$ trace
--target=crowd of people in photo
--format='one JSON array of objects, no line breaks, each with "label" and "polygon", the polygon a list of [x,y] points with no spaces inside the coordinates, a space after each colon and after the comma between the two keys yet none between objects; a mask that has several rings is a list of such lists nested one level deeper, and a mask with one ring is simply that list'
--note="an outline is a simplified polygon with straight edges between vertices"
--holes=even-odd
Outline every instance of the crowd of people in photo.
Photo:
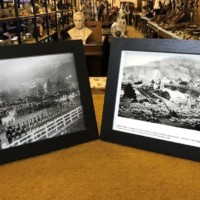
[{"label": "crowd of people in photo", "polygon": [[0,108],[12,107],[14,106],[20,111],[18,112],[22,111],[22,106],[23,108],[23,109],[27,109],[30,113],[31,109],[33,111],[35,111],[35,109],[42,109],[41,107],[47,106],[54,101],[60,98],[64,95],[69,96],[69,94],[76,93],[77,93],[76,89],[74,88],[72,88],[68,90],[58,90],[55,92],[44,94],[41,91],[41,95],[39,90],[36,92],[40,93],[36,95],[31,95],[16,99],[17,100],[5,100],[0,103]]},{"label": "crowd of people in photo", "polygon": [[[45,95],[47,96],[44,98],[39,98],[34,102],[30,102],[14,106],[12,109],[15,109],[15,114],[16,118],[21,119],[21,120],[12,121],[7,123],[3,123],[3,119],[1,116],[0,121],[0,133],[5,133],[5,135],[7,139],[8,144],[11,144],[21,138],[27,134],[32,130],[38,127],[39,127],[49,121],[51,121],[51,119],[61,115],[62,113],[64,114],[70,108],[74,108],[79,100],[79,93],[77,92],[73,92],[69,95],[70,94],[67,95],[63,92],[58,92],[54,94]],[[1,139],[0,146],[0,150],[2,147],[2,141]],[[70,95],[74,97],[70,99]]]},{"label": "crowd of people in photo", "polygon": [[16,124],[10,123],[9,123],[5,126],[6,136],[7,139],[9,144],[10,144],[20,138],[27,134],[27,133],[35,128],[36,128],[47,122],[48,120],[57,115],[61,113],[60,112],[58,109],[57,112],[50,111],[48,112],[43,112],[35,117],[34,117],[29,120],[24,121],[21,123]]},{"label": "crowd of people in photo", "polygon": [[58,105],[62,107],[62,103],[61,102],[57,102],[52,100],[49,101],[37,102],[30,103],[26,105],[20,105],[17,107],[16,108],[16,116],[22,116],[33,113],[39,111],[43,109],[46,109],[54,107]]}]

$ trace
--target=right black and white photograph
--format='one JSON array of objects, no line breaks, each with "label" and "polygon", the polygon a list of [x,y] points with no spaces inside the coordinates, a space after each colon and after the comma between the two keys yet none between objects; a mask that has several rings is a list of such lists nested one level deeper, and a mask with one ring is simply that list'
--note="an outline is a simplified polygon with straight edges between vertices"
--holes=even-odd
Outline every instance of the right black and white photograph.
[{"label": "right black and white photograph", "polygon": [[[120,77],[118,83],[118,89],[115,110],[114,129],[131,133],[164,139],[187,143],[193,141],[198,147],[200,142],[196,142],[196,138],[199,138],[200,122],[199,120],[200,116],[200,70],[199,64],[200,60],[197,55],[191,55],[163,53],[145,52],[123,51],[120,66]],[[191,134],[187,131],[192,131],[192,136]]]}]

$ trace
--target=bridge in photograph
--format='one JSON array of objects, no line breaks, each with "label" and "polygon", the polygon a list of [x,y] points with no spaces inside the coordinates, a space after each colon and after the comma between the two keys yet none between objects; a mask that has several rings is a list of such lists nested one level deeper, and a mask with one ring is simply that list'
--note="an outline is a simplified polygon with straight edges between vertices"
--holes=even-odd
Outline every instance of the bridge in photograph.
[{"label": "bridge in photograph", "polygon": [[5,144],[5,142],[2,146],[2,149],[8,148],[16,146],[34,142],[44,139],[52,138],[53,137],[64,134],[64,130],[71,126],[72,125],[81,118],[83,117],[83,113],[82,106],[79,106],[79,107],[57,118],[52,121],[45,124],[39,127],[29,131],[27,134],[15,141],[10,144]]}]

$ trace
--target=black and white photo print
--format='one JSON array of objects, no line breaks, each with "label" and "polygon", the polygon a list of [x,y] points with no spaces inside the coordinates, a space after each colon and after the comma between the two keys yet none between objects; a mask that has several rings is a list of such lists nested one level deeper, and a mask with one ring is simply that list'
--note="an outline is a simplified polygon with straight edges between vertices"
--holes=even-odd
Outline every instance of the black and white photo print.
[{"label": "black and white photo print", "polygon": [[67,134],[71,134],[81,130],[85,130],[84,116],[80,99],[80,93],[77,78],[73,52],[60,54],[35,56],[20,58],[16,58],[0,60],[0,69],[1,73],[0,80],[0,131],[1,149],[5,149],[50,138],[56,137]]},{"label": "black and white photo print", "polygon": [[126,132],[133,134],[141,135],[164,140],[200,147],[200,74],[200,57],[197,55],[162,53],[133,51],[122,51],[116,102],[113,129]]}]

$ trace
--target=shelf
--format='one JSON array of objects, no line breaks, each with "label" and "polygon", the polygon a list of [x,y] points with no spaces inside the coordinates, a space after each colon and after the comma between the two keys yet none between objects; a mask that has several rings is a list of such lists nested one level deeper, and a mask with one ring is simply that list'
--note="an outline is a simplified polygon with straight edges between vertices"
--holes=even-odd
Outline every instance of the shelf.
[{"label": "shelf", "polygon": [[[71,14],[73,10],[70,7],[66,8],[66,6],[60,9],[54,8],[56,9],[51,9],[48,4],[47,0],[44,0],[42,5],[38,8],[38,5],[33,5],[33,9],[31,9],[31,6],[27,7],[30,11],[25,10],[25,8],[22,8],[23,2],[17,0],[13,0],[12,10],[12,15],[9,16],[16,16],[14,17],[4,17],[0,18],[0,38],[6,38],[2,35],[6,32],[12,33],[15,32],[15,36],[19,39],[11,42],[11,43],[17,44],[43,42],[43,41],[48,42],[52,40],[58,40],[57,33],[58,29],[63,32],[69,28],[68,23],[68,17],[70,12]],[[29,40],[23,40],[20,36],[22,31],[25,32],[29,32],[35,36]],[[41,22],[46,34],[42,37],[38,37],[39,33],[42,31],[39,26],[38,18],[42,18]],[[6,9],[3,4],[7,2],[7,0],[1,0],[2,4],[1,3],[0,8],[3,14]],[[23,25],[26,25],[25,30]],[[34,4],[35,1],[31,2]],[[5,43],[8,44],[7,40]],[[36,11],[37,13],[32,13]]]},{"label": "shelf", "polygon": [[53,36],[58,33],[55,31],[51,32],[49,35],[45,34],[44,36],[40,37],[38,37],[38,42],[42,42],[44,40],[48,39],[48,38]]},{"label": "shelf", "polygon": [[36,17],[45,16],[49,13],[38,13],[37,12]]},{"label": "shelf", "polygon": [[16,21],[17,19],[17,17],[7,17],[3,18],[0,18],[0,23],[8,22],[12,21]]},{"label": "shelf", "polygon": [[30,44],[36,43],[36,42],[35,38],[33,38],[29,40],[25,40],[25,43]]},{"label": "shelf", "polygon": [[55,11],[52,11],[48,12],[48,15],[55,14],[57,12]]},{"label": "shelf", "polygon": [[34,18],[34,15],[29,15],[27,16],[19,16],[19,19],[22,20],[26,20],[32,18],[30,19]]},{"label": "shelf", "polygon": [[62,9],[64,10],[57,10],[56,13],[68,12],[68,10],[66,9]]}]

